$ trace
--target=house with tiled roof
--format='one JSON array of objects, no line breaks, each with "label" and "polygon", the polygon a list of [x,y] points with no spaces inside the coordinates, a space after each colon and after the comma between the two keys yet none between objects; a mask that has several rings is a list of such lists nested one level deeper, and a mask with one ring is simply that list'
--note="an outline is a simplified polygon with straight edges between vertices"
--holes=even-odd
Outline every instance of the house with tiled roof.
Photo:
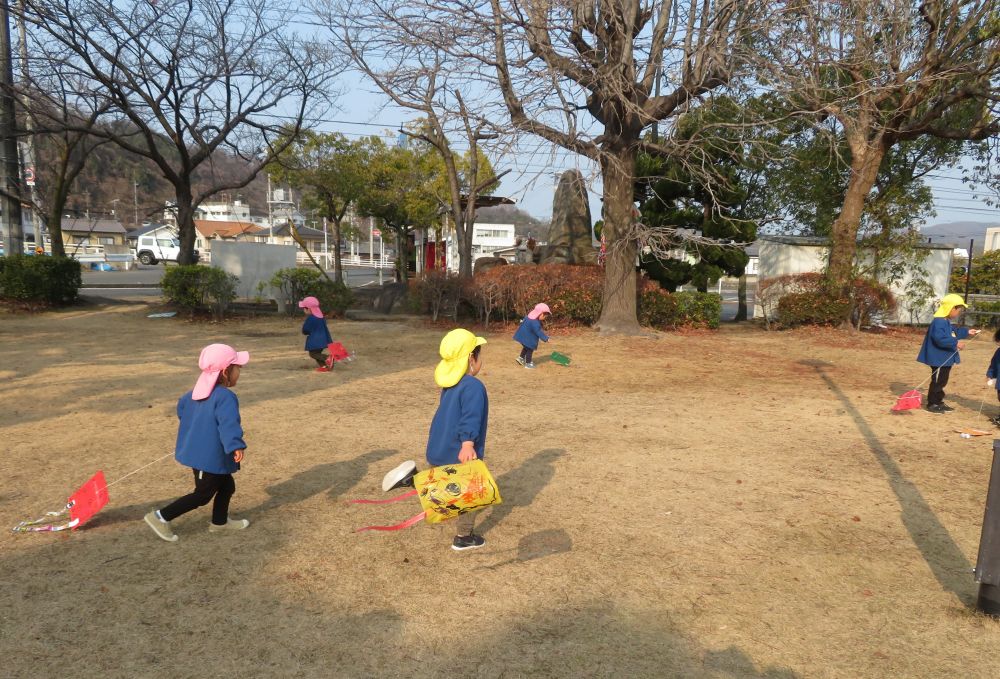
[{"label": "house with tiled roof", "polygon": [[64,243],[68,250],[72,245],[124,245],[126,241],[126,228],[117,220],[109,219],[64,218],[60,221]]},{"label": "house with tiled roof", "polygon": [[256,242],[256,237],[260,232],[260,227],[250,222],[238,221],[194,220],[196,235],[195,247],[201,253],[206,254],[211,252],[211,242],[215,239],[235,240]]}]

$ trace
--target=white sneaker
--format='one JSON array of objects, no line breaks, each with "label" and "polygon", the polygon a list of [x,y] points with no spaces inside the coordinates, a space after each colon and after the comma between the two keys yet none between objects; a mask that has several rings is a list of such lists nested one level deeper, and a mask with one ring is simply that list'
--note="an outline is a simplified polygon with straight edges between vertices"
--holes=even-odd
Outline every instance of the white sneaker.
[{"label": "white sneaker", "polygon": [[532,362],[524,363],[524,367],[528,369],[535,369],[536,365]]},{"label": "white sneaker", "polygon": [[392,489],[408,485],[412,486],[412,478],[416,472],[416,462],[409,460],[400,464],[385,475],[382,482],[382,488],[383,492],[387,492]]},{"label": "white sneaker", "polygon": [[229,518],[226,524],[222,525],[217,525],[213,523],[209,523],[209,532],[221,532],[235,530],[242,530],[248,527],[250,524],[249,520],[245,519],[235,519]]},{"label": "white sneaker", "polygon": [[157,515],[155,509],[144,516],[145,522],[153,529],[157,536],[166,541],[171,542],[176,542],[180,538],[173,532],[169,522],[161,520]]},{"label": "white sneaker", "polygon": [[515,360],[519,365],[523,366],[525,365],[525,361],[523,357],[522,356],[518,356]]}]

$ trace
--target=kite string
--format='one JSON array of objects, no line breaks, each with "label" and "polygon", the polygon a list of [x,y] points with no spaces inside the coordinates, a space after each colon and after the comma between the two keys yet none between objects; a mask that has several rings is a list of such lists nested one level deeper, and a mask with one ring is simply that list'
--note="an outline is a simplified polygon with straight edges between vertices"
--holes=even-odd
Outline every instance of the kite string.
[{"label": "kite string", "polygon": [[143,470],[161,461],[166,458],[174,455],[174,453],[170,452],[151,462],[133,471],[128,473],[116,480],[106,485],[106,489]]}]

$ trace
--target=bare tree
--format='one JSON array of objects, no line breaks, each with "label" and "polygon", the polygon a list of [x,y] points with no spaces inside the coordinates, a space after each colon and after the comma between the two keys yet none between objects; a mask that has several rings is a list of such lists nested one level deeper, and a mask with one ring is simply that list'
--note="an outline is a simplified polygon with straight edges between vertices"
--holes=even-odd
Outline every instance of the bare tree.
[{"label": "bare tree", "polygon": [[[219,191],[245,187],[268,161],[295,138],[314,103],[323,97],[333,70],[322,52],[295,39],[286,28],[292,17],[292,8],[265,0],[173,0],[103,3],[92,0],[25,0],[24,17],[36,41],[64,57],[57,67],[88,82],[89,90],[100,89],[124,123],[91,129],[126,150],[150,159],[174,188],[181,250],[180,263],[192,263],[195,237],[193,213],[199,203]],[[220,152],[232,153],[248,161],[242,175],[226,180],[213,175],[212,160]]]},{"label": "bare tree", "polygon": [[[464,48],[458,26],[442,26],[440,13],[425,14],[419,4],[408,0],[314,0],[315,8],[357,70],[375,85],[393,104],[420,114],[422,123],[414,128],[402,128],[401,132],[429,144],[442,160],[448,185],[448,196],[443,205],[455,226],[459,257],[459,276],[469,278],[473,273],[472,240],[477,198],[508,172],[495,174],[487,162],[484,167],[481,143],[496,140],[499,136],[491,123],[469,109],[462,91],[472,82],[456,57]],[[466,151],[464,161],[456,151],[456,138]]]},{"label": "bare tree", "polygon": [[[33,191],[32,202],[36,211],[44,214],[51,241],[52,255],[65,257],[65,247],[61,226],[62,217],[73,183],[87,165],[91,152],[110,141],[92,133],[95,127],[105,121],[112,103],[98,91],[88,90],[89,82],[64,69],[66,53],[44,53],[41,46],[36,46],[34,60],[35,70],[24,69],[20,80],[15,86],[27,123],[24,128],[38,142],[37,147],[45,152],[44,157],[53,161],[44,174],[40,173],[35,179],[41,191]],[[36,221],[36,244],[41,245],[41,227]],[[28,202],[27,196],[21,196],[22,202]]]},{"label": "bare tree", "polygon": [[677,156],[682,153],[667,134],[658,141],[643,136],[645,131],[659,122],[673,119],[695,106],[699,98],[731,81],[742,59],[752,30],[762,30],[765,3],[730,0],[487,0],[467,4],[455,13],[453,21],[463,21],[470,35],[478,30],[480,48],[469,53],[492,71],[506,113],[517,128],[595,161],[600,167],[603,197],[604,236],[608,244],[602,313],[597,325],[604,332],[637,332],[635,267],[638,237],[633,196],[637,153],[644,149]]},{"label": "bare tree", "polygon": [[850,176],[839,215],[832,224],[832,238],[828,274],[830,283],[841,293],[849,292],[856,256],[858,232],[866,204],[889,150],[901,142],[927,136],[958,140],[981,140],[1000,132],[997,104],[997,80],[1000,70],[1000,0],[901,2],[882,0],[801,0],[774,4],[780,30],[773,31],[761,42],[756,70],[761,81],[784,96],[796,114],[812,121],[818,129],[829,129],[833,120],[836,134],[843,134],[850,151]]}]

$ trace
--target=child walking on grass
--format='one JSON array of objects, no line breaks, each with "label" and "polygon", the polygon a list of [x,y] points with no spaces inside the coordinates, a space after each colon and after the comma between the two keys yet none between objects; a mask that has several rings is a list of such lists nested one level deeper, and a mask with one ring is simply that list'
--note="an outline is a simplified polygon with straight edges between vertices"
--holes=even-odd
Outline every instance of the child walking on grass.
[{"label": "child walking on grass", "polygon": [[[439,351],[441,359],[434,372],[435,383],[442,388],[439,405],[431,423],[426,451],[426,460],[431,467],[464,463],[483,458],[489,409],[486,388],[476,376],[484,365],[480,350],[487,340],[463,329],[454,329],[441,340]],[[460,551],[482,547],[486,539],[474,533],[476,512],[467,512],[456,517],[456,533],[451,548]],[[416,467],[414,461],[407,461],[390,471],[383,479],[382,490],[387,491],[404,486],[412,486]]]},{"label": "child walking on grass", "polygon": [[[1000,348],[999,346],[993,355],[986,374],[988,379],[986,385],[988,387],[993,387],[997,388],[998,401],[1000,401],[1000,386],[997,379],[1000,374]],[[994,342],[1000,345],[1000,327],[994,332]],[[991,422],[1000,427],[1000,413],[996,417],[991,418]]]},{"label": "child walking on grass", "polygon": [[298,305],[307,317],[302,328],[302,334],[306,335],[305,348],[311,358],[317,362],[316,372],[329,372],[333,366],[333,357],[325,354],[323,350],[333,342],[323,313],[320,308],[319,302],[316,297],[310,296],[300,301]]},{"label": "child walking on grass", "polygon": [[250,521],[229,519],[229,503],[235,491],[234,473],[239,470],[245,451],[238,399],[231,389],[238,381],[242,367],[250,360],[247,351],[238,352],[228,345],[212,344],[203,349],[199,358],[200,376],[194,388],[181,397],[177,406],[177,413],[180,420],[175,451],[175,460],[193,470],[195,490],[158,510],[154,510],[145,515],[144,520],[161,539],[175,543],[179,538],[172,530],[170,521],[214,500],[209,532],[246,529]]},{"label": "child walking on grass", "polygon": [[958,294],[948,294],[942,300],[928,329],[916,360],[930,366],[932,372],[926,408],[929,413],[942,414],[955,409],[944,403],[945,394],[944,389],[949,380],[951,367],[960,363],[959,351],[966,345],[962,340],[968,337],[977,335],[980,331],[954,325],[966,308],[965,300]]},{"label": "child walking on grass", "polygon": [[537,349],[539,340],[548,342],[549,338],[544,331],[543,322],[551,313],[549,307],[544,303],[538,303],[522,322],[513,337],[517,341],[522,345],[521,353],[516,360],[519,365],[529,369],[534,369],[533,352]]}]

